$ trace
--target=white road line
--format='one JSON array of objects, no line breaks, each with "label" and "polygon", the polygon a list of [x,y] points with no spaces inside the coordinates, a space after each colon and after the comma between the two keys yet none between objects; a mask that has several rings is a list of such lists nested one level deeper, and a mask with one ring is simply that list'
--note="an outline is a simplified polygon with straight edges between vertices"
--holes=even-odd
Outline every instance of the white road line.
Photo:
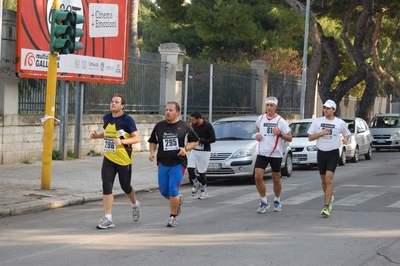
[{"label": "white road line", "polygon": [[289,198],[282,201],[282,204],[289,204],[296,205],[301,204],[308,201],[312,200],[312,199],[320,197],[324,195],[323,191],[321,190],[314,190],[316,191],[312,191],[305,193]]},{"label": "white road line", "polygon": [[373,198],[380,196],[386,192],[374,191],[365,191],[355,194],[334,202],[334,205],[351,206],[355,206],[359,204],[363,203]]},{"label": "white road line", "polygon": [[397,202],[386,207],[393,208],[400,208],[400,201]]}]

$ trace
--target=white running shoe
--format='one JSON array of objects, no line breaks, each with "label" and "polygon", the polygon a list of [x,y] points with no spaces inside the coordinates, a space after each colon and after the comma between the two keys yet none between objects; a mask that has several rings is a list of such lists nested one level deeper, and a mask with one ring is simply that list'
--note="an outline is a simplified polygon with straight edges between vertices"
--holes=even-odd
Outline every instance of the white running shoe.
[{"label": "white running shoe", "polygon": [[199,199],[206,199],[208,196],[208,192],[204,191],[203,190],[198,198]]},{"label": "white running shoe", "polygon": [[178,224],[177,220],[175,220],[177,219],[171,216],[169,219],[167,226],[168,227],[176,227]]},{"label": "white running shoe", "polygon": [[136,207],[134,208],[132,208],[132,214],[134,222],[137,222],[139,219],[141,215],[140,206],[140,204],[138,200],[136,200]]},{"label": "white running shoe", "polygon": [[96,228],[99,229],[107,229],[114,228],[115,226],[115,224],[111,221],[104,217],[100,219],[99,223]]},{"label": "white running shoe", "polygon": [[257,212],[261,214],[266,212],[266,210],[270,208],[270,204],[268,203],[264,203],[262,200],[259,205],[259,209],[258,207]]}]

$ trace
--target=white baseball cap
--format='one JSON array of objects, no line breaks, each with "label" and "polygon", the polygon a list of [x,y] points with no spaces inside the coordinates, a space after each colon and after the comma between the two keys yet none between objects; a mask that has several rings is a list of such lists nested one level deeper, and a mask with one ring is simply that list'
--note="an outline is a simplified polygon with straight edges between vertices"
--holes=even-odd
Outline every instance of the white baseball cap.
[{"label": "white baseball cap", "polygon": [[329,108],[332,108],[336,110],[336,103],[332,100],[328,100],[322,105]]}]

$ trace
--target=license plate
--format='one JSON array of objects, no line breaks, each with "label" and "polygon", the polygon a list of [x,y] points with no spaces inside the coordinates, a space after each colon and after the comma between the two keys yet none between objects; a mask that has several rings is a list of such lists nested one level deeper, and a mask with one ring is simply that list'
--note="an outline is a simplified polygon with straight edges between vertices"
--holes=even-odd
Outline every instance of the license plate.
[{"label": "license plate", "polygon": [[219,163],[215,164],[210,164],[208,165],[208,169],[213,170],[217,169],[221,169],[221,164]]},{"label": "license plate", "polygon": [[377,143],[386,143],[386,140],[379,139],[378,141],[377,139]]}]

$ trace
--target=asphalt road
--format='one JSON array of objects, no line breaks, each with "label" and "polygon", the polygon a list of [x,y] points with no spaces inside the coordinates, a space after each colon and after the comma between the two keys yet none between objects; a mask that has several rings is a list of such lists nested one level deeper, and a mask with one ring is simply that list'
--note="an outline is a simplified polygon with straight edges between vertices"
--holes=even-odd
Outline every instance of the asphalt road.
[{"label": "asphalt road", "polygon": [[[201,200],[191,196],[191,187],[185,186],[181,190],[185,198],[181,214],[178,218],[179,225],[175,228],[166,227],[169,214],[168,202],[156,191],[137,194],[143,208],[140,222],[133,223],[128,202],[124,196],[116,198],[113,216],[116,228],[107,230],[95,230],[98,219],[102,217],[102,203],[97,202],[36,213],[9,217],[0,219],[2,225],[0,231],[0,265],[138,265],[274,265],[400,265],[400,177],[399,173],[400,151],[373,152],[373,159],[369,161],[362,159],[356,164],[349,163],[336,169],[334,190],[335,200],[330,218],[321,218],[320,211],[323,206],[322,190],[317,169],[296,168],[291,178],[282,179],[282,212],[274,213],[271,209],[264,214],[256,214],[259,198],[254,186],[244,182],[212,182],[209,186],[209,199]],[[271,181],[267,178],[267,192],[269,200],[273,200]]]}]

